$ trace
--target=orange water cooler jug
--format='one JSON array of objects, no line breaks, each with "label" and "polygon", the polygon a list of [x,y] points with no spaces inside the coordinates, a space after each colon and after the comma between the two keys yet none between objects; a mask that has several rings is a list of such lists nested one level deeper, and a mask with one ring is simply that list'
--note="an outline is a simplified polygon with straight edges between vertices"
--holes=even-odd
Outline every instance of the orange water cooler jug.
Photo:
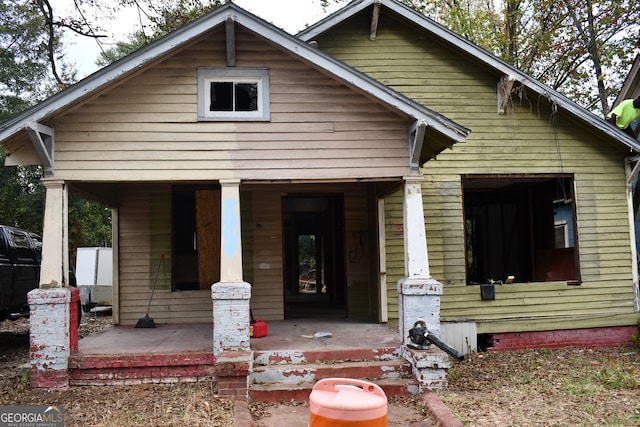
[{"label": "orange water cooler jug", "polygon": [[309,427],[387,427],[387,413],[388,405],[385,393],[378,385],[361,380],[342,378],[331,378],[318,381],[313,388],[310,397],[310,420]]}]

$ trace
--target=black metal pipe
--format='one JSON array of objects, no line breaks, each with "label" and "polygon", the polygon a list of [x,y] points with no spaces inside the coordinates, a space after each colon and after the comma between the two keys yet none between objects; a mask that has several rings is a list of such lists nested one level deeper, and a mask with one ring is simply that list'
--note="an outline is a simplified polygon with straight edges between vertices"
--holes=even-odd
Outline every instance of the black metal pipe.
[{"label": "black metal pipe", "polygon": [[425,335],[426,340],[434,344],[442,350],[459,361],[464,360],[464,355],[455,349],[451,347],[442,341],[434,335],[428,332]]}]

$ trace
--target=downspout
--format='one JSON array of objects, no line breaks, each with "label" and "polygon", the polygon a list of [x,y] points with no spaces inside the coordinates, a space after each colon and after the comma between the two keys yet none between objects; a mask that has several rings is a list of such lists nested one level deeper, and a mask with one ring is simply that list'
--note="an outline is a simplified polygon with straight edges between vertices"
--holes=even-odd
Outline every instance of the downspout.
[{"label": "downspout", "polygon": [[634,304],[636,311],[640,311],[640,293],[638,275],[638,255],[636,245],[635,216],[634,201],[634,190],[633,183],[637,177],[640,170],[640,156],[634,156],[625,158],[626,189],[627,193],[628,216],[629,222],[630,241],[632,260],[632,278],[633,282],[635,299]]}]

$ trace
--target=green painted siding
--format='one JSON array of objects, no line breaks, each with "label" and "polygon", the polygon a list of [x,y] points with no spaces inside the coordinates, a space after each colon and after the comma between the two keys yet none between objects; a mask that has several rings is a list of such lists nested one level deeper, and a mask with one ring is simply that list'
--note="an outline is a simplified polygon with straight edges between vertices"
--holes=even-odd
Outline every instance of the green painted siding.
[{"label": "green painted siding", "polygon": [[[434,110],[472,130],[466,144],[456,145],[425,165],[423,193],[431,275],[444,284],[441,318],[446,321],[477,321],[479,333],[540,330],[636,324],[639,315],[634,311],[631,249],[624,167],[624,152],[621,148],[600,140],[562,112],[553,116],[547,99],[528,92],[514,92],[506,115],[497,114],[496,86],[500,76],[488,70],[475,61],[414,28],[406,27],[383,13],[375,42],[369,39],[369,18],[356,18],[337,28],[327,37],[317,38],[320,48]],[[551,174],[555,173],[574,174],[581,285],[571,286],[564,282],[526,283],[498,286],[495,301],[481,301],[479,287],[466,286],[462,187],[460,174]],[[402,216],[401,194],[396,194],[386,199],[387,261],[390,319],[397,319],[397,295],[395,283],[403,275]]]}]

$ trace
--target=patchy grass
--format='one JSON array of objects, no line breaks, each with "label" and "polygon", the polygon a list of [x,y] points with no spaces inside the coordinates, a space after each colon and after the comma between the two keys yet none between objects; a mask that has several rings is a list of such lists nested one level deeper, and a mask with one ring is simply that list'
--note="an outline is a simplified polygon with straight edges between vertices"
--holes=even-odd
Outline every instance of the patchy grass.
[{"label": "patchy grass", "polygon": [[[533,350],[504,353],[477,353],[461,362],[455,362],[449,373],[450,387],[437,391],[441,399],[466,426],[640,426],[640,348],[588,349],[567,348],[550,350]],[[61,390],[30,389],[27,384],[27,376],[19,374],[18,367],[28,361],[28,323],[12,322],[1,322],[0,330],[0,405],[64,405],[67,426],[207,426],[224,427],[233,426],[233,402],[215,398],[215,383],[211,381],[189,384],[77,387]],[[109,321],[87,317],[81,325],[81,336],[97,332],[109,326]],[[424,414],[425,409],[419,398],[397,399],[392,402]],[[254,418],[259,419],[268,413],[269,405],[253,404],[251,408]]]},{"label": "patchy grass", "polygon": [[638,350],[630,348],[591,349],[565,348],[550,350],[532,350],[515,352],[474,354],[466,360],[455,365],[450,371],[448,388],[437,392],[441,399],[466,426],[520,425],[554,426],[593,426],[640,425],[640,355]]}]

